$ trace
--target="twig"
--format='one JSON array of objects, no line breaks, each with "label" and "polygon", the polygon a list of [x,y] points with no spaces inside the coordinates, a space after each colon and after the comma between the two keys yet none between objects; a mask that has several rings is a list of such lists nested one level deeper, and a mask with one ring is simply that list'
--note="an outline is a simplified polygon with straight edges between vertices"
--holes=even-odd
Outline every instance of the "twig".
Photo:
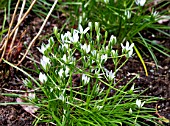
[{"label": "twig", "polygon": [[4,90],[10,92],[23,93],[31,93],[36,91],[34,90],[27,91],[19,90],[9,90],[11,89],[1,88]]},{"label": "twig", "polygon": [[[146,64],[156,66],[156,64],[152,62],[145,62]],[[158,65],[157,64],[158,68],[163,69],[162,66]],[[131,61],[138,62],[140,62],[138,60],[134,60],[134,59]]]},{"label": "twig", "polygon": [[[10,38],[13,34],[15,31],[19,26],[28,14],[32,8],[36,1],[37,0],[34,0],[31,4],[30,6],[24,15],[21,19],[16,25],[12,31],[7,37]],[[4,54],[2,56],[1,55],[0,64],[3,58]],[[7,42],[8,41],[4,39],[2,39],[6,41],[5,42],[4,44],[8,45],[6,44]],[[4,50],[3,52],[5,53]],[[2,50],[1,48],[0,50]],[[1,41],[1,43],[2,43],[2,42]],[[3,46],[4,48],[4,45]]]},{"label": "twig", "polygon": [[[7,39],[6,40],[2,46],[0,50],[3,50],[0,60],[0,62],[1,62],[4,56],[8,42],[9,38],[10,38],[10,34],[11,28],[13,24],[14,18],[16,14],[16,12],[18,8],[20,1],[21,0],[18,0],[17,5],[16,3],[15,9],[13,14],[12,19],[10,23],[9,28],[7,35]],[[1,44],[3,42],[2,40]],[[5,40],[4,38],[3,40]]]},{"label": "twig", "polygon": [[55,1],[48,14],[41,27],[39,31],[35,37],[33,39],[29,45],[24,55],[20,61],[18,62],[17,66],[22,63],[22,62],[25,58],[28,53],[29,50],[37,38],[38,38],[42,31],[48,19],[52,12],[58,1],[59,0],[55,0]]},{"label": "twig", "polygon": [[[156,66],[156,64],[152,62],[144,62],[149,65],[153,65]],[[158,65],[157,64],[158,68],[163,69],[162,66]]]},{"label": "twig", "polygon": [[[23,0],[22,6],[20,12],[18,19],[18,23],[21,19],[21,15],[22,17],[23,11],[25,6],[26,0]],[[16,38],[16,37],[19,27],[15,30],[15,32],[10,46],[10,50],[13,46],[14,42]]]},{"label": "twig", "polygon": [[[26,56],[26,58],[38,64],[40,64],[40,62],[35,60],[28,56]],[[24,53],[19,53],[23,56],[24,56]]]}]

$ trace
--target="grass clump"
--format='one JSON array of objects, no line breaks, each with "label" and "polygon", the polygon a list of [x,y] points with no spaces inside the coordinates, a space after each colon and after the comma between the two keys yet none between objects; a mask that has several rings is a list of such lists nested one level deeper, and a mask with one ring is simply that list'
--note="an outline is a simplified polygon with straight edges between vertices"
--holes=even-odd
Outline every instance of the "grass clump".
[{"label": "grass clump", "polygon": [[[18,69],[27,74],[30,79],[23,80],[28,89],[34,90],[34,98],[24,98],[30,103],[39,108],[34,125],[41,122],[52,123],[56,125],[107,125],[149,125],[144,121],[158,125],[157,118],[152,115],[156,110],[145,107],[146,104],[154,102],[157,99],[150,97],[139,97],[141,96],[134,91],[134,84],[131,88],[131,83],[138,75],[133,78],[125,85],[117,86],[121,80],[116,80],[117,73],[121,67],[125,65],[129,58],[133,56],[133,51],[134,43],[130,44],[126,41],[126,46],[122,44],[122,51],[115,50],[111,47],[117,42],[117,38],[113,34],[109,37],[106,31],[104,37],[100,32],[100,28],[97,22],[94,24],[90,22],[88,27],[84,30],[80,24],[78,30],[74,29],[63,34],[59,33],[56,27],[54,29],[55,38],[51,37],[48,42],[48,44],[43,44],[38,49],[43,55],[40,62],[41,66],[41,69],[39,73],[39,79],[36,80],[24,71],[18,68]],[[108,63],[108,61],[113,64],[113,68],[106,68],[104,64]],[[93,31],[95,28],[95,34]]]}]

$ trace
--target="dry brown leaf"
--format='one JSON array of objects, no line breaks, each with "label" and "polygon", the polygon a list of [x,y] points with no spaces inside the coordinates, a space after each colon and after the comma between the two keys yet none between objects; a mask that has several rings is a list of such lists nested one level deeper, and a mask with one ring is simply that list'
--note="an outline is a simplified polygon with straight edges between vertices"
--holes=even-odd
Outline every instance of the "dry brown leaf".
[{"label": "dry brown leaf", "polygon": [[161,24],[165,22],[166,22],[170,21],[170,15],[168,16],[169,15],[164,15],[160,17],[160,20],[158,20],[158,23]]},{"label": "dry brown leaf", "polygon": [[[26,104],[28,105],[22,104],[19,105],[26,111],[32,115],[34,113],[39,109],[38,107],[31,104]],[[35,94],[33,93],[25,93],[23,96],[23,98],[35,99],[33,98],[35,98]],[[20,102],[24,103],[24,101],[22,98],[18,98],[16,99],[17,103],[22,103]]]}]

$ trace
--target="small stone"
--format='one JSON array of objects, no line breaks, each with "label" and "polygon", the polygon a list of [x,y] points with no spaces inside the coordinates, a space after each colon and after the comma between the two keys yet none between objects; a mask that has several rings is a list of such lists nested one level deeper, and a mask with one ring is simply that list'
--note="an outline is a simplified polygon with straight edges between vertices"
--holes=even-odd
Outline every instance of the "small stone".
[{"label": "small stone", "polygon": [[167,70],[168,68],[168,66],[165,66],[164,69]]},{"label": "small stone", "polygon": [[152,75],[151,78],[152,79],[156,78]]},{"label": "small stone", "polygon": [[155,71],[151,69],[150,72],[153,73]]},{"label": "small stone", "polygon": [[168,117],[170,117],[170,114],[168,114]]}]

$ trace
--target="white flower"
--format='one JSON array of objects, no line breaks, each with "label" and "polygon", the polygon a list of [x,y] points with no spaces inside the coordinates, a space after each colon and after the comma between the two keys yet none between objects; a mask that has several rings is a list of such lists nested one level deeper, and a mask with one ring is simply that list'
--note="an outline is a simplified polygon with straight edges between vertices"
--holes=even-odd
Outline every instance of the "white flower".
[{"label": "white flower", "polygon": [[43,55],[45,51],[50,47],[50,43],[46,44],[46,46],[43,42],[40,49],[39,47],[38,49],[38,46],[37,48]]},{"label": "white flower", "polygon": [[132,43],[129,47],[129,42],[127,40],[126,45],[127,46],[123,46],[122,42],[121,44],[122,50],[123,55],[125,53],[127,58],[131,57],[133,53],[133,51],[134,43]]},{"label": "white flower", "polygon": [[65,98],[64,93],[65,95],[65,90],[64,88],[63,92],[59,93],[60,94],[58,98],[59,99],[63,101],[64,103]]},{"label": "white flower", "polygon": [[109,2],[109,0],[104,0],[104,1],[107,5]]},{"label": "white flower", "polygon": [[28,98],[32,100],[35,99],[36,95],[35,93],[28,93]]},{"label": "white flower", "polygon": [[156,17],[156,21],[159,17],[159,12],[157,11],[152,10],[151,14],[155,19]]},{"label": "white flower", "polygon": [[64,71],[63,68],[61,68],[58,73],[59,77],[62,78],[63,76]]},{"label": "white flower", "polygon": [[68,63],[70,64],[74,64],[76,60],[76,58],[72,56],[67,57],[69,58],[69,62]]},{"label": "white flower", "polygon": [[89,83],[90,79],[91,78],[87,77],[84,73],[82,76],[82,80],[84,83],[85,84]]},{"label": "white flower", "polygon": [[57,98],[63,101],[64,103],[64,95],[62,94]]},{"label": "white flower", "polygon": [[138,108],[144,107],[143,106],[145,102],[146,101],[142,102],[140,102],[142,101],[137,99],[136,102],[136,106],[137,104]]},{"label": "white flower", "polygon": [[130,90],[133,91],[134,91],[134,84],[133,84]]},{"label": "white flower", "polygon": [[47,57],[43,55],[42,59],[40,61],[42,66],[46,71],[47,69],[47,65],[50,66],[51,64],[50,63],[50,59]]},{"label": "white flower", "polygon": [[66,63],[70,64],[74,64],[76,60],[76,58],[72,56],[66,56],[66,54],[64,54],[62,58],[62,60]]},{"label": "white flower", "polygon": [[144,6],[144,5],[146,1],[147,0],[135,0],[135,3],[140,6]]},{"label": "white flower", "polygon": [[126,9],[125,14],[128,20],[129,19],[131,18],[131,13],[128,9],[127,11]]},{"label": "white flower", "polygon": [[131,115],[132,113],[132,109],[130,107],[129,112]]},{"label": "white flower", "polygon": [[99,110],[100,110],[104,107],[102,106],[96,105],[98,106],[95,107]]},{"label": "white flower", "polygon": [[129,47],[129,42],[127,40],[126,45],[127,46],[123,46],[122,42],[121,45],[122,49],[129,50],[133,49],[134,43],[132,43]]},{"label": "white flower", "polygon": [[116,44],[117,40],[115,36],[113,35],[111,35],[109,42],[109,44]]},{"label": "white flower", "polygon": [[46,83],[47,79],[47,76],[44,74],[40,72],[39,77],[40,82],[42,83]]},{"label": "white flower", "polygon": [[101,63],[106,61],[107,59],[107,54],[103,54],[101,57]]},{"label": "white flower", "polygon": [[91,52],[90,51],[90,43],[88,46],[86,43],[83,45],[81,45],[81,49],[85,51],[87,53]]},{"label": "white flower", "polygon": [[95,50],[91,51],[91,54],[94,56],[92,57],[96,57],[97,52],[98,51]]},{"label": "white flower", "polygon": [[105,74],[104,73],[100,73],[100,69],[96,69],[98,68],[94,69],[91,69],[91,72],[95,72],[94,73],[95,78],[104,78],[101,76]]},{"label": "white flower", "polygon": [[73,32],[73,36],[72,37],[70,36],[69,38],[71,42],[75,43],[79,41],[79,31],[74,29]]},{"label": "white flower", "polygon": [[63,61],[67,62],[67,59],[66,54],[64,54],[62,60],[65,60]]},{"label": "white flower", "polygon": [[63,43],[62,46],[62,50],[65,49],[70,49],[68,47],[70,46],[66,43]]},{"label": "white flower", "polygon": [[69,71],[70,71],[69,67],[66,66],[65,71],[65,75],[66,77],[69,76]]},{"label": "white flower", "polygon": [[30,79],[29,81],[27,77],[25,80],[23,80],[24,85],[29,86],[30,82],[31,83]]},{"label": "white flower", "polygon": [[101,35],[102,37],[101,33],[97,33],[96,39],[98,43],[101,39]]},{"label": "white flower", "polygon": [[74,42],[78,42],[79,38],[79,34],[78,36],[79,31],[74,29],[73,32],[73,37],[69,31],[66,31],[68,32],[63,35],[62,33],[61,36],[62,43],[69,43]]},{"label": "white flower", "polygon": [[79,32],[80,34],[84,34],[88,32],[87,31],[91,28],[87,27],[84,31],[83,28],[80,23],[79,25]]},{"label": "white flower", "polygon": [[117,58],[118,57],[118,53],[116,49],[116,51],[114,50],[111,51],[111,55],[113,58]]},{"label": "white flower", "polygon": [[58,74],[60,78],[61,78],[65,76],[65,77],[69,76],[69,71],[70,71],[69,67],[65,66],[65,71],[62,67],[59,71]]},{"label": "white flower", "polygon": [[65,42],[65,35],[61,34],[61,40],[64,44]]},{"label": "white flower", "polygon": [[115,77],[115,73],[113,72],[111,71],[113,70],[109,71],[106,69],[105,68],[106,76],[107,76],[109,80],[113,80]]},{"label": "white flower", "polygon": [[98,34],[99,30],[99,22],[95,22],[95,30]]},{"label": "white flower", "polygon": [[68,30],[67,33],[63,34],[65,35],[61,34],[61,37],[62,43],[69,43],[70,42],[69,39],[71,38],[71,34]]},{"label": "white flower", "polygon": [[106,46],[105,50],[108,51],[110,49],[109,46]]},{"label": "white flower", "polygon": [[90,22],[89,21],[88,26],[90,29],[91,31],[92,29],[92,22]]},{"label": "white flower", "polygon": [[159,12],[155,11],[151,13],[153,14],[152,15],[156,17],[157,15],[158,17]]}]

